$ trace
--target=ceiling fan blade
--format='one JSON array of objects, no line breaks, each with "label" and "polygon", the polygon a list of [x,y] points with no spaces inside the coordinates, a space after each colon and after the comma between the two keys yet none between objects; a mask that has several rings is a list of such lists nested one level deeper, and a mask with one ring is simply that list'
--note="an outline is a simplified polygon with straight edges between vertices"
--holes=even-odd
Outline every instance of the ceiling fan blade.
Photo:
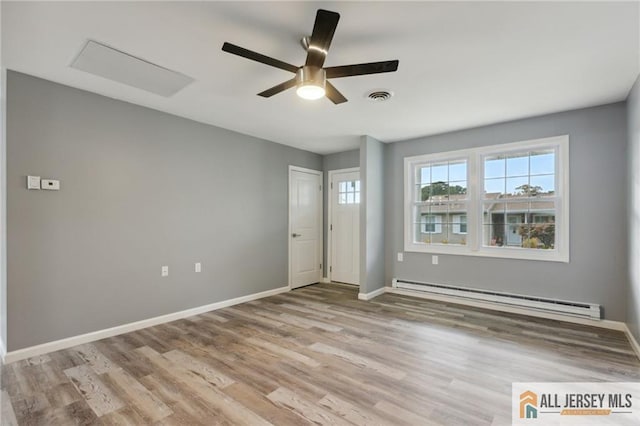
[{"label": "ceiling fan blade", "polygon": [[305,65],[309,66],[313,66],[321,68],[323,65],[340,17],[338,13],[325,10],[319,9],[317,13],[312,34],[309,41],[309,46],[307,52],[307,56]]},{"label": "ceiling fan blade", "polygon": [[258,62],[291,72],[296,74],[298,67],[284,62],[238,46],[227,42],[225,42],[222,47],[223,51],[233,54]]},{"label": "ceiling fan blade", "polygon": [[388,61],[367,63],[332,67],[325,68],[326,74],[326,78],[336,78],[354,76],[371,74],[393,72],[397,70],[399,64],[399,60],[391,60],[393,61]]},{"label": "ceiling fan blade", "polygon": [[295,86],[296,84],[296,78],[289,80],[277,85],[258,94],[260,96],[267,98],[279,93],[290,88]]},{"label": "ceiling fan blade", "polygon": [[330,82],[326,81],[326,85],[325,87],[326,93],[326,97],[330,99],[334,104],[340,104],[346,102],[347,102],[347,100]]}]

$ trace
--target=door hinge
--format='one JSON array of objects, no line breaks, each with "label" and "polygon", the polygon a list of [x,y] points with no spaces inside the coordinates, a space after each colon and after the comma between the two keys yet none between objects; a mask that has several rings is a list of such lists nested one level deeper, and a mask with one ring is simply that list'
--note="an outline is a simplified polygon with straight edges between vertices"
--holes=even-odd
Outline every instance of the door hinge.
[{"label": "door hinge", "polygon": [[319,188],[320,191],[322,191],[322,185],[320,185]]},{"label": "door hinge", "polygon": [[331,183],[330,186],[331,189],[333,189],[333,183]]},{"label": "door hinge", "polygon": [[320,269],[322,269],[322,264],[320,264]]},{"label": "door hinge", "polygon": [[332,272],[332,266],[330,266],[330,272]]},{"label": "door hinge", "polygon": [[332,231],[333,227],[332,228],[332,224],[330,224],[330,231]]}]

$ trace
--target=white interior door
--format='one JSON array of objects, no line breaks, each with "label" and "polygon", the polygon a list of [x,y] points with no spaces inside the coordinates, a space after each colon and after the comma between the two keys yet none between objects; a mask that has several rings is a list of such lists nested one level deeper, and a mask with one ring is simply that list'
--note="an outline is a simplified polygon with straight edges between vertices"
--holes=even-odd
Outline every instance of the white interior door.
[{"label": "white interior door", "polygon": [[289,176],[289,208],[290,286],[294,288],[319,282],[322,276],[322,172],[290,167]]},{"label": "white interior door", "polygon": [[330,277],[332,281],[347,283],[358,285],[360,265],[359,240],[360,196],[360,176],[359,171],[332,172],[330,194],[330,238],[331,242],[330,267]]}]

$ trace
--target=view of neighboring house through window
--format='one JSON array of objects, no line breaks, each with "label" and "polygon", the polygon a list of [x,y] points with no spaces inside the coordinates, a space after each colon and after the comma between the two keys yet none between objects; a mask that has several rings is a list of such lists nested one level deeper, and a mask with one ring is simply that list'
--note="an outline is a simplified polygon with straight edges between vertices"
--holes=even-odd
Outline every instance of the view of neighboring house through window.
[{"label": "view of neighboring house through window", "polygon": [[510,246],[534,249],[553,249],[555,245],[555,151],[551,149],[519,152],[502,155],[489,155],[484,158],[483,229],[483,244],[491,246]]},{"label": "view of neighboring house through window", "polygon": [[454,215],[453,218],[453,232],[456,234],[467,234],[467,216],[465,215]]},{"label": "view of neighboring house through window", "polygon": [[442,220],[440,215],[422,214],[422,233],[429,234],[442,234],[442,224],[441,220]]},{"label": "view of neighboring house through window", "polygon": [[560,261],[568,261],[569,254],[568,175],[568,135],[539,140],[521,142],[405,158],[405,251],[414,251]]},{"label": "view of neighboring house through window", "polygon": [[414,204],[415,216],[420,222],[421,226],[414,226],[417,232],[416,241],[428,244],[436,243],[449,244],[465,244],[466,240],[460,232],[454,232],[461,228],[461,218],[466,217],[467,205],[467,159],[453,159],[448,161],[423,164],[416,168],[417,175],[415,185],[416,189],[415,193],[416,199]]}]

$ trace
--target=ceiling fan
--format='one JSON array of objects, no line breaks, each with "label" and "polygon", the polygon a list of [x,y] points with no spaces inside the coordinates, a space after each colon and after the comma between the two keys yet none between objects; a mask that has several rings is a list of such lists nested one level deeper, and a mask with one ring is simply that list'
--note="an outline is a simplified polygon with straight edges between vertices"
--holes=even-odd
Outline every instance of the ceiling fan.
[{"label": "ceiling fan", "polygon": [[260,96],[268,98],[285,90],[296,86],[298,96],[307,99],[318,99],[326,95],[335,105],[348,101],[327,79],[391,72],[395,72],[398,68],[399,60],[394,60],[323,68],[324,64],[340,15],[335,12],[319,9],[316,15],[312,36],[303,38],[302,43],[307,52],[306,62],[303,66],[298,67],[227,42],[222,47],[223,51],[294,73],[295,77],[257,94]]}]

